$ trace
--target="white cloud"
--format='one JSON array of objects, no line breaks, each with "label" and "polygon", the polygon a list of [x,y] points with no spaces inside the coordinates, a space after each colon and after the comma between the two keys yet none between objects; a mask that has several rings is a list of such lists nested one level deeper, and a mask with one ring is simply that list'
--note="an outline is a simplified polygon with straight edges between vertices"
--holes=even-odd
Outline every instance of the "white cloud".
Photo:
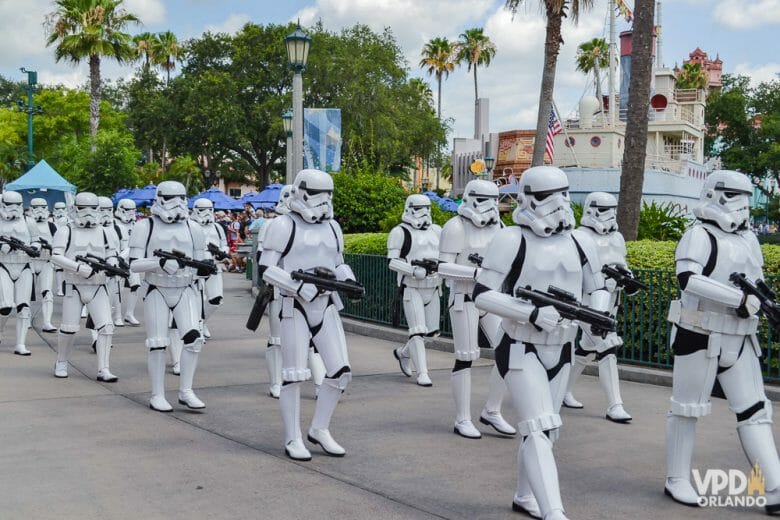
[{"label": "white cloud", "polygon": [[48,13],[53,9],[50,0],[27,0],[23,7],[16,2],[0,2],[0,20],[14,22],[10,23],[3,23],[0,32],[0,68],[25,66],[34,68],[42,56],[51,52],[45,46],[45,36],[42,13]]},{"label": "white cloud", "polygon": [[208,25],[206,26],[205,30],[214,33],[225,33],[232,34],[238,31],[247,23],[251,21],[250,15],[233,13],[226,19],[222,22],[218,24]]},{"label": "white cloud", "polygon": [[750,76],[752,85],[755,85],[761,82],[777,80],[780,73],[780,63],[757,64],[745,63],[739,63],[734,68],[734,73],[737,74]]},{"label": "white cloud", "polygon": [[136,15],[144,25],[153,25],[160,24],[166,21],[166,10],[162,0],[124,0],[123,4],[123,8],[129,12]]},{"label": "white cloud", "polygon": [[713,13],[713,18],[719,23],[727,28],[739,30],[742,29],[749,29],[761,26],[780,24],[780,0],[720,0]]}]

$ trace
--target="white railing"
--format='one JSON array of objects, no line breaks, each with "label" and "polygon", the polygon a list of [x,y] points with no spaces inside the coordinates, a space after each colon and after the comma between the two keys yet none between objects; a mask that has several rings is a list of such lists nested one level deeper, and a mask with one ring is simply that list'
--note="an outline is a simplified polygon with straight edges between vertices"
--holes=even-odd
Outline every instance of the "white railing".
[{"label": "white railing", "polygon": [[[648,113],[648,118],[650,122],[662,122],[677,123],[684,122],[699,127],[703,126],[704,122],[701,118],[697,118],[692,107],[683,105],[671,105],[662,110],[649,108]],[[566,118],[563,123],[567,129],[581,129],[579,114],[575,113],[572,117]],[[603,122],[601,114],[597,114],[593,117],[591,128],[597,129],[609,126]],[[627,117],[627,109],[621,109],[618,113],[618,124],[625,124]],[[608,113],[603,116],[608,119]]]}]

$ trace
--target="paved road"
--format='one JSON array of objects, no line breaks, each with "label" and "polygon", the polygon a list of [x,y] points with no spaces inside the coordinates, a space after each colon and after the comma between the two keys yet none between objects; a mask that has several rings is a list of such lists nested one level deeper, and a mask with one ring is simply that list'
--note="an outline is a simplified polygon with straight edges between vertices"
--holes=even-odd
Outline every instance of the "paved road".
[{"label": "paved road", "polygon": [[[194,387],[208,407],[203,413],[185,411],[179,405],[171,415],[149,411],[143,328],[117,329],[111,367],[121,380],[115,385],[95,382],[95,364],[87,331],[79,332],[70,378],[59,381],[52,376],[56,335],[29,333],[30,358],[11,355],[14,320],[9,321],[0,350],[0,519],[180,518],[389,519],[432,518],[473,519],[524,518],[509,509],[514,488],[517,441],[486,432],[481,440],[466,440],[452,434],[453,408],[448,381],[452,362],[448,354],[435,351],[428,353],[434,387],[424,390],[398,373],[390,342],[349,334],[348,339],[355,377],[338,408],[330,430],[349,452],[344,459],[327,458],[314,446],[312,462],[297,463],[284,458],[278,402],[268,397],[264,355],[266,322],[255,335],[243,328],[251,300],[244,276],[226,274],[226,302],[210,326],[213,337],[204,348]],[[587,406],[583,411],[563,411],[564,428],[556,449],[565,506],[572,519],[709,519],[758,518],[759,511],[727,509],[698,510],[676,505],[662,495],[664,468],[664,421],[670,389],[633,383],[622,385],[626,406],[636,419],[630,426],[615,425],[603,419],[604,401],[597,379],[583,375],[576,394]],[[748,469],[734,429],[735,419],[724,401],[716,401],[713,415],[700,421],[695,467]],[[474,370],[476,395],[484,397],[490,365],[482,361]],[[303,390],[302,417],[305,430],[313,410],[313,388],[309,384]],[[168,375],[168,399],[175,404],[178,378]],[[475,416],[482,403],[478,396],[472,405]],[[513,422],[511,402],[504,413]]]}]

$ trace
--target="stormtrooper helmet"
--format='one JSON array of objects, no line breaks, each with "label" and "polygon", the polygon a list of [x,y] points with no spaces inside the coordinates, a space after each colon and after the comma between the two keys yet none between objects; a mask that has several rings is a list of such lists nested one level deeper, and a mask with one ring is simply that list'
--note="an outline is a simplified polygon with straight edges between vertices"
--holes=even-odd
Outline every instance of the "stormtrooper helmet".
[{"label": "stormtrooper helmet", "polygon": [[2,194],[2,215],[5,220],[15,220],[21,218],[23,215],[23,199],[20,193],[13,191],[7,191]]},{"label": "stormtrooper helmet", "polygon": [[118,203],[114,214],[119,221],[127,224],[131,223],[135,220],[136,214],[136,205],[134,201],[130,199],[121,199]]},{"label": "stormtrooper helmet", "polygon": [[188,210],[186,196],[186,189],[182,183],[175,181],[163,181],[157,187],[155,200],[151,208],[151,213],[167,223],[179,222],[188,219]]},{"label": "stormtrooper helmet", "polygon": [[98,198],[95,194],[88,192],[81,192],[76,195],[74,202],[74,221],[78,227],[87,228],[97,227],[99,220],[99,202]]},{"label": "stormtrooper helmet", "polygon": [[60,220],[64,220],[68,218],[68,208],[64,202],[55,202],[52,213],[55,219]]},{"label": "stormtrooper helmet", "polygon": [[42,198],[33,198],[30,202],[30,216],[37,222],[44,222],[48,220],[49,214],[48,204],[46,200]]},{"label": "stormtrooper helmet", "polygon": [[290,199],[292,192],[292,185],[285,185],[281,190],[280,194],[279,199],[275,207],[275,212],[278,214],[285,214],[290,212]]},{"label": "stormtrooper helmet", "polygon": [[591,228],[598,234],[605,235],[617,231],[618,228],[616,218],[617,199],[612,195],[605,192],[593,192],[588,195],[584,201],[581,225]]},{"label": "stormtrooper helmet", "polygon": [[430,200],[427,196],[419,194],[414,194],[407,197],[404,206],[404,210],[402,216],[402,221],[416,229],[426,229],[432,224],[431,209],[431,204]]},{"label": "stormtrooper helmet", "polygon": [[518,184],[518,205],[513,212],[512,219],[516,224],[529,227],[535,234],[544,237],[572,229],[574,222],[574,218],[570,203],[568,178],[564,172],[557,167],[549,166],[539,166],[530,168],[523,173]]},{"label": "stormtrooper helmet", "polygon": [[484,180],[471,180],[466,186],[463,195],[462,202],[458,208],[458,213],[462,216],[471,220],[474,225],[478,227],[483,227],[498,223],[499,219],[498,202],[499,191],[497,185],[492,182]]},{"label": "stormtrooper helmet", "polygon": [[194,201],[191,217],[192,220],[202,225],[214,223],[214,215],[213,204],[209,199],[201,198]]},{"label": "stormtrooper helmet", "polygon": [[297,174],[291,191],[290,202],[290,210],[298,214],[306,221],[310,223],[321,222],[332,218],[333,214],[332,200],[333,188],[333,181],[330,175],[322,171],[314,169],[304,169]]},{"label": "stormtrooper helmet", "polygon": [[713,222],[724,231],[729,232],[743,231],[748,229],[749,217],[750,197],[753,191],[753,186],[747,176],[739,172],[724,170],[718,170],[710,174],[705,181],[700,198],[700,204],[692,210],[696,218],[700,220]]},{"label": "stormtrooper helmet", "polygon": [[105,226],[109,226],[113,224],[113,213],[114,209],[113,204],[110,198],[103,196],[98,197],[99,220],[101,225]]}]

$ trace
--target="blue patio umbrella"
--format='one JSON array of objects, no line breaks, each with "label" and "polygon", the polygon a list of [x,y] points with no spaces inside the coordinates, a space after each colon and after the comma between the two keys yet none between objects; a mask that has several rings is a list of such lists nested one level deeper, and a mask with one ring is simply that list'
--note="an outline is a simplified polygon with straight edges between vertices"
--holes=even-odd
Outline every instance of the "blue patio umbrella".
[{"label": "blue patio umbrella", "polygon": [[137,207],[141,207],[150,206],[154,201],[156,194],[156,185],[151,184],[141,188],[128,189],[121,198],[127,198],[132,200],[136,203]]},{"label": "blue patio umbrella", "polygon": [[442,199],[436,192],[428,191],[423,193],[423,195],[427,196],[430,200],[434,202],[438,202]]},{"label": "blue patio umbrella", "polygon": [[254,195],[246,194],[241,200],[242,202],[251,204],[255,209],[259,208],[266,209],[273,209],[276,205],[279,199],[281,191],[284,186],[285,185],[276,183],[269,185],[259,193],[253,194]]},{"label": "blue patio umbrella", "polygon": [[437,203],[442,210],[452,212],[457,212],[459,205],[456,201],[446,197],[440,199]]},{"label": "blue patio umbrella", "polygon": [[216,188],[211,188],[191,198],[189,202],[190,208],[194,203],[194,201],[203,198],[210,200],[213,204],[215,210],[242,210],[244,207],[242,202],[230,197],[220,190]]},{"label": "blue patio umbrella", "polygon": [[125,188],[123,188],[114,193],[111,198],[115,206],[120,200],[129,198],[131,198],[127,195],[133,190]]}]

